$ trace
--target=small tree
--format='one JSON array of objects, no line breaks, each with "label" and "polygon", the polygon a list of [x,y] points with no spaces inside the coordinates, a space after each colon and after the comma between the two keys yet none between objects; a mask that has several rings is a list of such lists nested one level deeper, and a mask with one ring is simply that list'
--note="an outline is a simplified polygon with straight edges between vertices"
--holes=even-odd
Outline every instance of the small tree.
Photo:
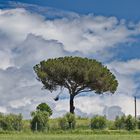
[{"label": "small tree", "polygon": [[50,117],[52,114],[52,110],[49,105],[46,104],[46,103],[43,103],[39,104],[36,108],[36,110],[41,111],[49,112],[48,113]]},{"label": "small tree", "polygon": [[68,121],[69,127],[70,129],[74,129],[76,124],[76,120],[75,115],[71,113],[67,113],[65,116],[67,119],[67,123]]},{"label": "small tree", "polygon": [[63,117],[59,119],[59,127],[60,125],[61,129],[66,130],[67,128],[72,129],[74,129],[76,124],[76,119],[74,114],[70,113],[66,113]]},{"label": "small tree", "polygon": [[45,111],[36,111],[31,113],[32,118],[31,123],[31,129],[34,131],[44,131],[48,129],[49,125],[48,123],[49,119],[49,114]]},{"label": "small tree", "polygon": [[68,127],[67,122],[68,124],[67,119],[65,116],[61,118],[59,118],[58,123],[60,124],[58,124],[62,130],[66,130]]},{"label": "small tree", "polygon": [[96,116],[92,118],[91,121],[91,129],[104,129],[106,126],[107,122],[106,117],[102,116]]},{"label": "small tree", "polygon": [[125,116],[125,115],[121,117],[116,117],[116,119],[114,123],[116,128],[119,129],[125,129],[129,131],[132,130],[136,129],[136,122],[135,117],[134,119],[131,115]]},{"label": "small tree", "polygon": [[138,118],[136,122],[137,122],[137,128],[140,129],[140,118]]},{"label": "small tree", "polygon": [[16,114],[12,114],[2,115],[1,113],[0,118],[0,123],[1,129],[5,130],[14,131],[21,131],[23,126],[22,118],[23,118],[21,114],[17,115]]},{"label": "small tree", "polygon": [[125,121],[126,126],[125,124],[125,126],[128,131],[136,129],[136,122],[135,118],[134,118],[130,115],[128,115]]},{"label": "small tree", "polygon": [[120,130],[121,129],[125,129],[126,125],[125,120],[126,122],[126,116],[125,115],[121,116],[122,117],[117,116],[114,122],[115,128]]},{"label": "small tree", "polygon": [[103,92],[105,92],[110,91],[108,92],[113,93],[117,90],[118,83],[114,75],[104,66],[99,62],[93,59],[84,58],[78,57],[59,57],[61,58],[49,59],[47,61],[43,61],[38,64],[34,66],[34,71],[36,72],[38,81],[41,81],[44,86],[44,89],[46,89],[52,92],[53,91],[58,89],[58,87],[63,87],[67,89],[68,89],[70,96],[70,113],[74,113],[74,108],[75,110],[74,103],[74,97],[82,92],[89,92],[93,91],[98,94],[103,94]]},{"label": "small tree", "polygon": [[22,122],[23,118],[22,114],[18,114],[20,115],[16,115],[12,116],[15,118],[14,121],[13,126],[15,130],[20,131],[22,130],[23,126],[23,120]]}]

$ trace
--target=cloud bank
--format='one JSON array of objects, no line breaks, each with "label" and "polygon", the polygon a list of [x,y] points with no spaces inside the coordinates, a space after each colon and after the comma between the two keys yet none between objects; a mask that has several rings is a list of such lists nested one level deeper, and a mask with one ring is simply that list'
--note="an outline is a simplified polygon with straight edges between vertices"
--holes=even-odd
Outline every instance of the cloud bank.
[{"label": "cloud bank", "polygon": [[[117,48],[121,44],[134,43],[136,40],[135,36],[140,35],[140,28],[139,24],[128,23],[124,20],[119,20],[114,17],[97,16],[92,14],[85,15],[81,15],[74,13],[60,14],[59,18],[48,19],[47,15],[52,12],[46,9],[47,14],[43,15],[26,9],[28,7],[23,4],[22,8],[17,8],[4,10],[0,9],[0,82],[0,94],[1,98],[0,107],[0,111],[5,113],[12,112],[16,113],[23,112],[23,114],[27,119],[30,115],[30,112],[34,110],[36,105],[42,102],[46,102],[51,106],[54,111],[53,117],[57,117],[60,116],[69,110],[68,96],[67,94],[65,99],[63,98],[66,93],[64,94],[59,102],[55,102],[53,99],[57,93],[50,94],[48,91],[41,90],[42,85],[35,79],[35,75],[32,68],[35,64],[45,59],[63,56],[70,56],[68,55],[95,58],[101,61],[111,69],[111,70],[116,76],[119,82],[117,94],[112,96],[108,95],[104,95],[100,97],[91,94],[86,96],[80,95],[75,98],[75,103],[77,114],[88,116],[96,114],[104,114],[104,109],[114,106],[119,106],[124,114],[134,114],[133,97],[136,93],[139,87],[134,78],[135,75],[139,73],[140,68],[139,67],[140,59],[129,60],[125,62],[110,59],[116,53],[108,50]],[[107,60],[112,62],[105,63],[106,59]],[[137,81],[140,77],[138,74]],[[140,104],[139,99],[137,104]],[[138,110],[139,114],[140,110]]]}]

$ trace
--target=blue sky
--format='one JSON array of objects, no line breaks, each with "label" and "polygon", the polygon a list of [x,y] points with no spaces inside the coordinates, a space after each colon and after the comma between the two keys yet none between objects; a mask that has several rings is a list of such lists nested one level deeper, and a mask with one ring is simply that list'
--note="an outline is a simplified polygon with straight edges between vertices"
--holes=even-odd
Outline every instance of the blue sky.
[{"label": "blue sky", "polygon": [[[13,0],[9,1],[1,0],[0,5],[0,59],[4,61],[0,61],[0,94],[1,98],[0,107],[0,112],[9,113],[9,112],[18,113],[22,112],[27,119],[30,115],[30,112],[35,109],[35,106],[41,102],[47,102],[52,108],[54,112],[53,117],[61,116],[68,111],[69,104],[68,106],[69,95],[67,94],[67,90],[64,90],[59,102],[55,102],[53,99],[59,91],[59,90],[51,94],[47,91],[41,89],[42,85],[36,79],[36,77],[33,71],[33,66],[41,61],[45,59],[63,56],[78,56],[92,58],[99,60],[113,72],[119,82],[119,86],[116,92],[117,94],[111,96],[109,95],[98,96],[93,93],[88,94],[84,93],[76,97],[75,101],[76,107],[76,112],[78,115],[89,116],[97,114],[111,116],[108,112],[110,108],[120,107],[119,113],[134,114],[133,97],[137,95],[138,101],[138,105],[140,105],[140,91],[139,93],[140,85],[140,7],[139,9],[140,1],[138,0],[82,0],[73,1],[59,0],[54,1],[52,0]],[[138,112],[140,115],[140,108],[138,108]]]},{"label": "blue sky", "polygon": [[73,0],[12,0],[14,1],[27,3],[40,5],[41,6],[47,6],[57,8],[63,10],[67,10],[77,12],[82,14],[93,13],[106,16],[115,16],[119,18],[124,18],[128,20],[138,21],[140,17],[140,7],[139,9],[140,1],[138,0],[75,0],[77,1]]}]

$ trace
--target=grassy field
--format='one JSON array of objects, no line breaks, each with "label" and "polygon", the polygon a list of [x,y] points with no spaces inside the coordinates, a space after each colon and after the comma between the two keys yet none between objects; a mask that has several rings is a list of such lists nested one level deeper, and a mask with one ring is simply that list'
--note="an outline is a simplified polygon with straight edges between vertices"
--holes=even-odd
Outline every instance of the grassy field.
[{"label": "grassy field", "polygon": [[88,135],[72,134],[54,134],[56,135],[48,134],[50,135],[44,134],[30,134],[32,135],[26,134],[10,134],[12,135],[6,134],[7,135],[1,134],[0,136],[0,140],[140,140],[140,135],[118,135],[120,134],[114,135]]}]

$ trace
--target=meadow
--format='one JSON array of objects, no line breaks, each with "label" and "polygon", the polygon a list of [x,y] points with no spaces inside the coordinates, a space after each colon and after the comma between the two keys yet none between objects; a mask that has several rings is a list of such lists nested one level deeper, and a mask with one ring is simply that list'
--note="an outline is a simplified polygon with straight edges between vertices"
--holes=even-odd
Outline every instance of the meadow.
[{"label": "meadow", "polygon": [[131,135],[128,134],[124,135],[117,134],[111,135],[113,134],[109,135],[103,134],[99,135],[93,134],[86,135],[80,134],[54,134],[56,135],[52,134],[1,134],[0,136],[0,140],[46,140],[44,139],[49,140],[140,140],[140,135],[135,134]]}]

